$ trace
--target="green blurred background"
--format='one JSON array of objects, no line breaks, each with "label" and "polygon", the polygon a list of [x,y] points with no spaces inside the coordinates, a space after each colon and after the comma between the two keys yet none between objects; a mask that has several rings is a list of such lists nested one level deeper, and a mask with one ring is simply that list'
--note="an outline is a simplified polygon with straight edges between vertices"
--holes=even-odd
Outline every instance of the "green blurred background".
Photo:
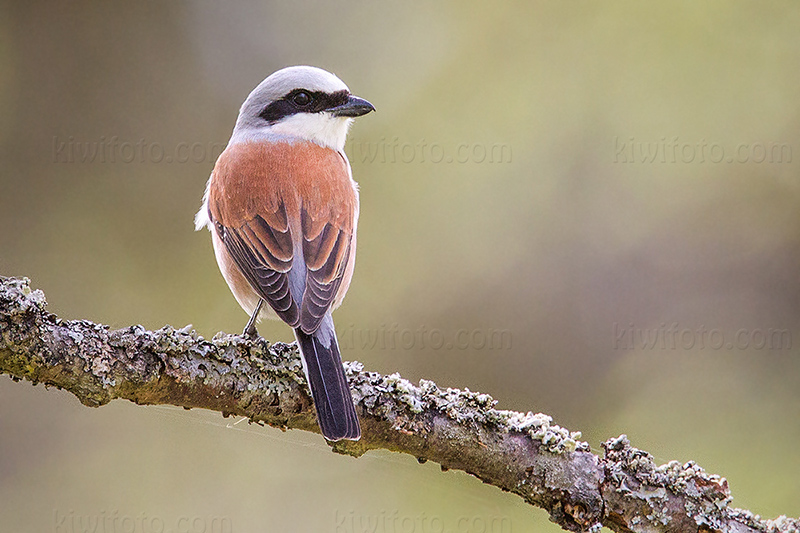
[{"label": "green blurred background", "polygon": [[[735,504],[766,516],[800,515],[800,173],[800,6],[795,2],[574,2],[351,2],[334,6],[318,2],[227,4],[207,0],[118,4],[94,2],[0,3],[0,275],[28,276],[47,296],[51,310],[66,318],[85,318],[119,327],[193,324],[202,335],[241,330],[246,320],[216,268],[208,233],[193,233],[192,220],[216,155],[230,135],[239,106],[251,89],[272,71],[291,64],[313,64],[333,71],[379,110],[355,123],[347,148],[361,192],[358,265],[346,303],[335,315],[346,359],[361,361],[370,369],[491,393],[502,408],[547,412],[570,430],[581,430],[593,448],[623,432],[660,462],[692,460],[729,479]],[[318,435],[256,427],[212,413],[116,402],[94,411],[65,393],[0,377],[0,532],[80,531],[80,520],[106,518],[106,531],[168,531],[361,531],[359,521],[380,520],[375,531],[557,531],[544,513],[465,474],[378,451],[357,460],[332,454]],[[267,339],[291,340],[290,330],[277,322],[259,328]]]}]

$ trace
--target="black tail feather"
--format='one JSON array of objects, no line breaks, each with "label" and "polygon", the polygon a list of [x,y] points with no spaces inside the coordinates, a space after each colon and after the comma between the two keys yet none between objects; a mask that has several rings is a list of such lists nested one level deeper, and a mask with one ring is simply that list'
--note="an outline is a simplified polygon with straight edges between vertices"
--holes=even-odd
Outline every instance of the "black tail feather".
[{"label": "black tail feather", "polygon": [[[316,409],[318,421],[323,435],[329,442],[343,439],[358,440],[361,435],[359,423],[342,364],[339,349],[332,326],[328,332],[321,331],[327,326],[324,322],[320,329],[312,335],[305,334],[299,327],[294,331],[304,360],[307,377]],[[330,346],[326,346],[321,339],[327,334]]]}]

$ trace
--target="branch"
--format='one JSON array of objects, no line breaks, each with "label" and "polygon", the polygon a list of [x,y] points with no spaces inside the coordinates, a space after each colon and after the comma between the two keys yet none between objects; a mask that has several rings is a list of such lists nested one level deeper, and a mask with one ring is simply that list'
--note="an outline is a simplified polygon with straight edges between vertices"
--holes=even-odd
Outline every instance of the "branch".
[{"label": "branch", "polygon": [[[344,364],[364,429],[361,441],[332,443],[335,452],[358,456],[371,449],[385,449],[410,454],[422,462],[432,460],[445,469],[460,469],[549,512],[551,520],[567,531],[599,531],[601,524],[617,532],[694,532],[707,531],[800,533],[800,521],[784,517],[765,521],[747,511],[729,507],[731,498],[726,479],[708,473],[692,462],[656,466],[650,454],[632,447],[624,435],[604,443],[604,457],[595,456],[579,436],[553,424],[550,416],[494,409],[496,401],[486,394],[454,389],[443,390],[425,379],[416,386],[396,374],[387,376],[365,371],[360,363]],[[178,330],[168,326],[152,332],[138,325],[118,330],[83,320],[63,320],[47,312],[44,293],[30,290],[28,279],[0,278],[0,373],[70,391],[85,405],[97,407],[119,397],[140,404],[167,404],[189,408],[204,408],[285,429],[319,432],[296,346],[220,334],[206,341],[188,326]]]}]

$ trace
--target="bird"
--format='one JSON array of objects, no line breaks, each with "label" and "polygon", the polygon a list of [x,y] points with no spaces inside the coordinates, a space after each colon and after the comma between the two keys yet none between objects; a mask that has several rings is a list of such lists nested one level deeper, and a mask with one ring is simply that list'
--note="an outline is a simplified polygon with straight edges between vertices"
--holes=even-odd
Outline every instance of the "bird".
[{"label": "bird", "polygon": [[376,109],[369,101],[351,94],[348,86],[335,75],[321,68],[303,65],[287,67],[274,72],[256,86],[242,104],[230,140],[218,158],[206,186],[202,205],[195,218],[195,230],[209,229],[218,266],[236,300],[250,317],[242,334],[257,338],[256,324],[262,317],[278,318],[293,328],[322,435],[329,441],[359,440],[361,429],[341,359],[332,313],[342,302],[352,280],[356,253],[356,233],[359,214],[359,194],[344,147],[352,120]]}]

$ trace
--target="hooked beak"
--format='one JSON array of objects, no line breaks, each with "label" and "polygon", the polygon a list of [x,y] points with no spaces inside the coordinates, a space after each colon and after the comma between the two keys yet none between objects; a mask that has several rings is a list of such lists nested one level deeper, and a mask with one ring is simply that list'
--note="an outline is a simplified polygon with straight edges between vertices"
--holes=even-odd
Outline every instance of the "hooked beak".
[{"label": "hooked beak", "polygon": [[351,95],[350,95],[345,103],[327,110],[333,115],[339,117],[358,117],[366,114],[372,111],[375,111],[375,107],[367,100]]}]

